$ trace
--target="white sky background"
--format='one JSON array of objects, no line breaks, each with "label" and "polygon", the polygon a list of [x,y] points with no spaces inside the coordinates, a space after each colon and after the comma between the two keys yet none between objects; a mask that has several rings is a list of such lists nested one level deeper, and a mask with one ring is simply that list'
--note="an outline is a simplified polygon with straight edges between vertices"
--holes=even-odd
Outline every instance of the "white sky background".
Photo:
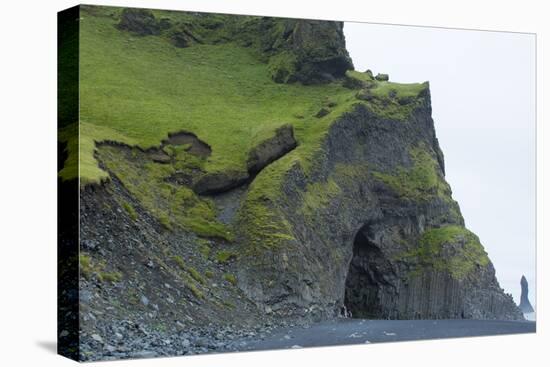
[{"label": "white sky background", "polygon": [[496,32],[474,31],[352,23],[346,22],[344,28],[347,48],[358,72],[370,69],[375,73],[388,73],[392,82],[430,82],[433,115],[437,136],[445,158],[446,178],[452,188],[454,199],[458,201],[467,227],[478,235],[495,267],[500,285],[519,303],[521,274],[525,275],[529,283],[531,304],[535,305],[535,84],[535,39],[533,35]]}]

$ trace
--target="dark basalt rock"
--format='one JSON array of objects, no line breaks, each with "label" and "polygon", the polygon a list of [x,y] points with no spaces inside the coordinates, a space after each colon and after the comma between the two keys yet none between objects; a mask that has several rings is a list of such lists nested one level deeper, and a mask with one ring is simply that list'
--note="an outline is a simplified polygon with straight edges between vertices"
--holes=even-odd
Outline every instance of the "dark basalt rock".
[{"label": "dark basalt rock", "polygon": [[321,118],[329,114],[330,113],[330,109],[326,108],[327,107],[323,107],[315,114],[315,117],[320,118]]},{"label": "dark basalt rock", "polygon": [[184,131],[179,131],[181,132],[170,133],[167,138],[162,141],[161,147],[168,145],[189,145],[187,152],[194,155],[205,158],[211,155],[212,149],[208,144],[201,140],[194,134],[190,132]]},{"label": "dark basalt rock", "polygon": [[333,81],[334,79],[343,77],[347,70],[353,69],[353,65],[345,46],[345,41],[342,22],[319,21],[309,20],[295,20],[287,23],[286,31],[279,36],[286,39],[280,43],[279,52],[284,50],[290,52],[295,60],[294,71],[289,79],[299,81],[305,84],[315,84]]},{"label": "dark basalt rock", "polygon": [[171,162],[171,157],[162,150],[163,149],[157,148],[152,148],[147,150],[152,161],[157,162],[155,163],[167,164]]},{"label": "dark basalt rock", "polygon": [[534,310],[528,298],[528,283],[525,277],[526,276],[522,276],[520,283],[521,285],[521,294],[520,303],[519,307],[523,313],[530,313],[534,312]]},{"label": "dark basalt rock", "polygon": [[141,36],[152,35],[160,34],[161,27],[150,10],[133,8],[126,8],[122,11],[118,27],[119,29],[131,32]]},{"label": "dark basalt rock", "polygon": [[387,74],[380,74],[380,73],[375,76],[375,78],[376,80],[381,81],[389,81],[389,75]]},{"label": "dark basalt rock", "polygon": [[361,89],[356,95],[356,97],[357,99],[369,101],[374,99],[374,95],[372,93],[370,89]]},{"label": "dark basalt rock", "polygon": [[240,44],[249,47],[256,47],[261,53],[263,59],[269,63],[273,81],[280,83],[300,82],[306,84],[312,84],[325,83],[343,77],[347,70],[353,69],[353,65],[345,46],[345,41],[342,22],[272,18],[265,17],[251,20],[238,30],[245,35],[240,37]]},{"label": "dark basalt rock", "polygon": [[208,195],[222,193],[242,185],[250,178],[245,172],[234,170],[228,170],[221,172],[210,172],[203,175],[195,182],[193,184],[193,189],[197,194]]},{"label": "dark basalt rock", "polygon": [[[373,177],[372,172],[392,174],[398,170],[409,169],[412,165],[410,147],[423,146],[433,159],[438,177],[444,177],[443,160],[435,134],[428,93],[423,93],[424,99],[413,112],[407,123],[380,118],[362,104],[333,123],[316,158],[314,168],[306,173],[299,163],[293,165],[277,185],[282,186],[284,195],[266,203],[288,228],[288,235],[275,249],[240,257],[238,267],[239,287],[261,307],[268,305],[274,313],[319,319],[333,317],[345,306],[359,317],[403,319],[437,318],[522,319],[522,314],[510,295],[504,293],[495,276],[495,271],[490,261],[473,264],[470,271],[459,276],[442,266],[432,266],[423,259],[407,254],[419,246],[419,238],[429,229],[450,226],[465,226],[458,205],[450,196],[450,191],[440,195],[432,192],[419,200],[401,196],[387,184]],[[446,244],[440,256],[449,259],[466,246],[466,241],[459,237]],[[321,198],[309,213],[304,198],[309,189],[312,196]],[[243,243],[252,240],[246,231],[239,234]],[[329,181],[336,188],[329,196],[325,187]],[[260,237],[257,243],[269,243]]]},{"label": "dark basalt rock", "polygon": [[371,89],[375,87],[376,83],[372,77],[370,78],[372,79],[361,80],[352,76],[345,75],[343,83],[343,86],[350,89]]},{"label": "dark basalt rock", "polygon": [[176,47],[183,48],[188,47],[193,44],[198,43],[203,43],[202,39],[197,35],[193,31],[189,25],[185,24],[181,24],[171,32],[170,38],[172,42]]},{"label": "dark basalt rock", "polygon": [[251,175],[258,172],[270,163],[281,157],[296,147],[297,143],[294,137],[294,133],[292,125],[287,124],[278,128],[273,136],[263,141],[250,150],[247,165],[248,170]]}]

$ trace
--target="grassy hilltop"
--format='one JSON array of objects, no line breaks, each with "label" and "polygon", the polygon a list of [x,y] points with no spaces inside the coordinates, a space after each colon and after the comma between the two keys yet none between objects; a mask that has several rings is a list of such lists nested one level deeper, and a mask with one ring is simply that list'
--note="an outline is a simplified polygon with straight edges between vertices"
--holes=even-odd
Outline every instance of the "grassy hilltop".
[{"label": "grassy hilltop", "polygon": [[[82,6],[80,23],[80,121],[63,128],[59,139],[67,141],[68,158],[59,174],[64,181],[79,176],[81,185],[96,184],[111,179],[105,168],[116,175],[141,204],[167,228],[181,226],[203,236],[232,240],[233,232],[218,221],[216,208],[208,198],[200,197],[188,187],[167,182],[167,177],[183,172],[194,176],[198,170],[205,174],[219,173],[237,177],[247,177],[247,158],[251,149],[272,136],[280,126],[291,124],[298,147],[261,172],[255,179],[241,214],[256,223],[272,222],[274,241],[286,236],[285,223],[279,223],[264,201],[280,194],[277,181],[296,162],[306,169],[312,165],[322,139],[333,121],[357,104],[364,104],[384,118],[405,120],[418,102],[418,96],[427,89],[427,84],[400,84],[373,78],[372,73],[354,72],[345,48],[331,44],[333,38],[344,37],[339,28],[308,29],[299,21],[284,19],[128,9]],[[197,157],[176,146],[162,148],[170,157],[170,164],[154,162],[136,156],[148,148],[159,147],[168,134],[181,131],[191,132],[212,148],[208,157]],[[107,147],[98,153],[97,143],[116,142],[135,147],[131,156],[125,156],[119,150]],[[323,80],[327,71],[337,76]],[[97,156],[102,158],[104,168],[99,167]],[[79,125],[79,145],[76,138]]]},{"label": "grassy hilltop", "polygon": [[[208,39],[184,48],[176,47],[170,38],[171,29],[152,35],[140,35],[117,28],[122,10],[118,8],[83,7],[80,23],[80,137],[81,141],[80,178],[83,184],[98,182],[108,177],[93,157],[94,143],[106,140],[117,141],[145,148],[158,145],[168,133],[182,130],[191,131],[212,147],[212,154],[205,163],[206,171],[244,170],[247,153],[256,143],[271,135],[276,128],[286,123],[293,124],[300,146],[295,154],[307,161],[330,122],[359,101],[355,97],[357,91],[343,87],[341,81],[314,85],[304,85],[300,83],[276,83],[272,78],[274,63],[280,62],[280,54],[270,63],[264,61],[260,51],[232,40],[228,42],[208,43]],[[375,94],[386,98],[393,89],[415,95],[426,86],[421,84],[405,85],[376,81]],[[183,12],[153,11],[155,19],[169,19],[172,25],[197,23],[197,16]],[[246,27],[248,23],[258,21],[257,17],[236,17],[210,15],[208,22],[242,22],[232,27]],[[59,173],[65,179],[74,178],[77,171],[69,166]],[[328,115],[318,118],[314,115],[327,104],[332,106]],[[394,110],[386,109],[383,113],[400,115],[403,109],[397,106]],[[220,37],[224,37],[223,30],[213,30],[205,33],[221,33]],[[69,151],[69,160],[74,159],[75,151]]]}]

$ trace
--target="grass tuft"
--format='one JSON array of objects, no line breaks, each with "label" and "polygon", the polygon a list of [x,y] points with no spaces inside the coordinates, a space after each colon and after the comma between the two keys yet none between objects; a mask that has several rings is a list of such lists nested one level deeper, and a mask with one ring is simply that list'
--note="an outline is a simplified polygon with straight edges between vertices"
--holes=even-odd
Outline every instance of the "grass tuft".
[{"label": "grass tuft", "polygon": [[106,282],[111,283],[119,282],[122,278],[122,273],[118,272],[99,272],[98,275],[98,280],[102,282]]},{"label": "grass tuft", "polygon": [[235,275],[227,273],[223,275],[223,279],[227,281],[233,285],[236,286],[237,284],[237,280],[235,276]]},{"label": "grass tuft", "polygon": [[91,277],[93,269],[92,269],[90,256],[85,254],[80,254],[79,257],[80,269],[80,273],[85,279],[89,280]]},{"label": "grass tuft", "polygon": [[135,221],[137,220],[137,213],[134,207],[129,203],[125,201],[123,201],[122,204],[122,206],[126,211],[132,220]]},{"label": "grass tuft", "polygon": [[237,254],[231,251],[223,250],[216,253],[216,261],[220,263],[225,263],[229,262],[229,261],[237,258]]}]

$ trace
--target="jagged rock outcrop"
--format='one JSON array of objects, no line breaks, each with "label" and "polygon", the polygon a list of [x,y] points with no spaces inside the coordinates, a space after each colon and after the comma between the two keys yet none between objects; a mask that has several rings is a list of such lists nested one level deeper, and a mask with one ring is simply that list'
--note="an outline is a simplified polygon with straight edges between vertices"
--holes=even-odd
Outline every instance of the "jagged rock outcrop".
[{"label": "jagged rock outcrop", "polygon": [[309,20],[285,20],[284,29],[275,23],[271,28],[279,31],[266,33],[272,36],[269,52],[274,54],[269,61],[273,80],[277,82],[290,82],[299,81],[305,84],[313,84],[333,81],[336,78],[343,77],[347,70],[353,69],[353,65],[345,46],[345,41],[342,22],[319,21]]},{"label": "jagged rock outcrop", "polygon": [[520,283],[521,285],[521,294],[520,303],[519,307],[523,313],[530,313],[534,312],[534,310],[529,300],[528,295],[528,283],[525,277],[526,276],[522,276]]},{"label": "jagged rock outcrop", "polygon": [[261,59],[268,63],[272,78],[276,83],[285,83],[300,82],[304,84],[328,83],[344,76],[346,71],[353,69],[353,64],[345,46],[345,39],[343,31],[343,22],[263,17],[243,17],[239,18],[218,14],[196,14],[196,20],[173,23],[168,19],[156,19],[151,10],[127,8],[123,10],[117,28],[142,36],[159,34],[165,32],[174,46],[183,48],[202,43],[216,44],[228,42],[236,42],[244,46],[254,48]]},{"label": "jagged rock outcrop", "polygon": [[[245,202],[241,210],[241,241],[250,244],[257,243],[261,250],[248,252],[250,257],[241,257],[238,276],[240,288],[259,305],[284,315],[297,313],[315,318],[331,317],[345,305],[357,316],[381,318],[471,318],[522,319],[521,314],[510,296],[504,293],[497,282],[494,269],[476,236],[466,230],[457,204],[451,197],[451,191],[444,179],[442,155],[436,138],[432,119],[429,93],[426,89],[419,98],[420,103],[406,122],[378,117],[361,104],[332,124],[317,156],[315,165],[307,174],[299,162],[294,162],[282,179],[271,184],[281,189],[282,194],[256,202]],[[262,205],[271,215],[270,227],[277,227],[277,231],[258,232],[246,224],[254,220],[246,215],[247,206]]]},{"label": "jagged rock outcrop", "polygon": [[296,147],[297,143],[294,137],[293,127],[287,124],[276,129],[274,135],[262,141],[250,150],[247,162],[247,167],[250,174],[254,174],[258,172],[270,163],[276,160]]},{"label": "jagged rock outcrop", "polygon": [[126,8],[122,12],[118,27],[119,29],[128,31],[141,36],[159,34],[161,29],[152,12],[148,9]]},{"label": "jagged rock outcrop", "polygon": [[245,173],[241,171],[231,170],[224,170],[226,171],[208,173],[201,175],[193,184],[193,190],[199,194],[213,194],[225,192],[241,185],[248,180],[249,176]]}]

